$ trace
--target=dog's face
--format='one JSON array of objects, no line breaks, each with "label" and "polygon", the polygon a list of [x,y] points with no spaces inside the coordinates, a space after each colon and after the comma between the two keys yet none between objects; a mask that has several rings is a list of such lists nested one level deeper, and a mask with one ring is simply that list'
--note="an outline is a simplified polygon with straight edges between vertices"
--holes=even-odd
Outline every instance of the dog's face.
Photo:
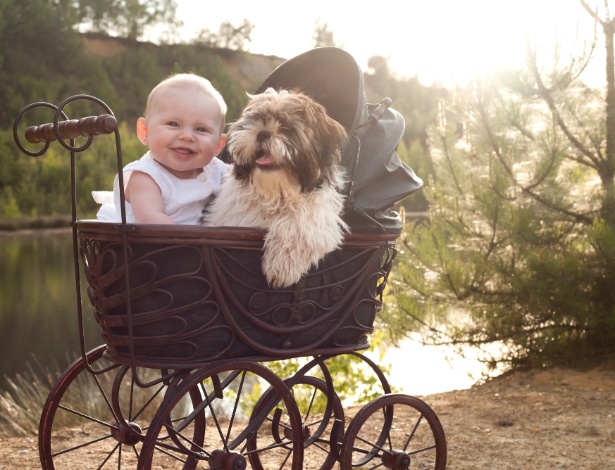
[{"label": "dog's face", "polygon": [[327,115],[324,107],[306,95],[298,92],[284,90],[276,91],[270,88],[263,93],[250,96],[250,100],[239,119],[230,126],[227,137],[228,149],[234,161],[234,175],[240,179],[247,179],[258,188],[259,192],[264,195],[287,195],[311,191],[326,181],[331,181],[341,159],[341,148],[346,138],[345,128]]}]

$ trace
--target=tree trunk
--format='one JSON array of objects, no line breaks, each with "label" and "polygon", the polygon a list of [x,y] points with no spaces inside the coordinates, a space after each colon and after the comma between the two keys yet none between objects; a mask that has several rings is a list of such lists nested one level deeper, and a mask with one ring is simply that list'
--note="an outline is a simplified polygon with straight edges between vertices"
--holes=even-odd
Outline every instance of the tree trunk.
[{"label": "tree trunk", "polygon": [[604,218],[611,221],[615,221],[615,110],[615,68],[614,45],[615,24],[612,20],[603,23],[605,39],[606,57],[606,144],[605,161],[600,174],[605,191],[603,207],[603,214]]}]

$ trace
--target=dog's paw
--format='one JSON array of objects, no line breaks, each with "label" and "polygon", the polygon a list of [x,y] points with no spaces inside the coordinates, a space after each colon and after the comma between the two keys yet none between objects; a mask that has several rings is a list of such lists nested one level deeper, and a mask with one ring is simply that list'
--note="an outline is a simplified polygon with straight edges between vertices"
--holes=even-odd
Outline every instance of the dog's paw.
[{"label": "dog's paw", "polygon": [[265,238],[262,266],[264,274],[270,286],[277,288],[288,287],[300,281],[302,277],[313,267],[317,265],[328,253],[336,249],[341,243],[343,235],[340,224],[336,224],[328,230],[320,230],[317,234],[309,232],[309,228],[317,224],[303,224],[295,223],[293,228],[289,228],[294,224],[278,224],[271,227]]},{"label": "dog's paw", "polygon": [[266,253],[263,259],[262,268],[266,279],[269,285],[274,288],[287,288],[300,281],[303,275],[308,272],[311,266],[311,262],[300,259],[300,253],[298,249],[293,252],[288,252]]}]

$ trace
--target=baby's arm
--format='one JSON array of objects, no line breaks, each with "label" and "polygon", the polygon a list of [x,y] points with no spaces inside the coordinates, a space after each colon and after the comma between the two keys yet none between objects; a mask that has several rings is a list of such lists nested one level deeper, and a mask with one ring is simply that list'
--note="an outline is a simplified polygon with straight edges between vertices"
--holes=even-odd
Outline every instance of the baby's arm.
[{"label": "baby's arm", "polygon": [[137,171],[133,171],[128,182],[125,193],[126,200],[130,202],[136,223],[149,224],[174,224],[175,222],[167,215],[164,212],[161,190],[152,177],[145,173]]}]

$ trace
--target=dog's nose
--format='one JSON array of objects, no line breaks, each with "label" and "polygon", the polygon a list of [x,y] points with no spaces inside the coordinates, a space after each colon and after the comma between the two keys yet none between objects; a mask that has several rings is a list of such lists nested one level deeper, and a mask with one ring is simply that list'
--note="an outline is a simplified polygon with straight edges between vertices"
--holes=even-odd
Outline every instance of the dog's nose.
[{"label": "dog's nose", "polygon": [[262,142],[270,138],[271,136],[270,132],[265,130],[261,130],[263,131],[259,131],[257,135],[257,140],[258,142]]}]

